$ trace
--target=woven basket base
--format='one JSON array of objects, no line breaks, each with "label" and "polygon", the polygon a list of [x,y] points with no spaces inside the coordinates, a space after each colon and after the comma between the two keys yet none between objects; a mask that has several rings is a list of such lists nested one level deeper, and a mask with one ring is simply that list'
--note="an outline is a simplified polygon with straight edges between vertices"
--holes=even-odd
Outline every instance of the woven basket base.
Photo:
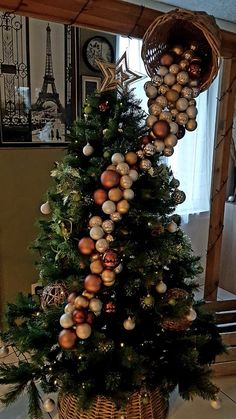
[{"label": "woven basket base", "polygon": [[147,393],[147,402],[144,404],[142,400],[142,395],[138,392],[134,393],[130,398],[125,410],[117,410],[114,403],[110,400],[104,397],[100,396],[97,397],[91,408],[88,412],[78,410],[77,400],[75,396],[67,394],[60,394],[58,400],[58,411],[60,419],[167,419],[168,403],[161,395],[159,389]]}]

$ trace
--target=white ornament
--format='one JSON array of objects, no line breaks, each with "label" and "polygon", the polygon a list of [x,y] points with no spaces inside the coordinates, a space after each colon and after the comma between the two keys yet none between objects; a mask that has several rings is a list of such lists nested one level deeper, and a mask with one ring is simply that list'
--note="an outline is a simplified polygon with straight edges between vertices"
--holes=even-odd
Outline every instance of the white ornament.
[{"label": "white ornament", "polygon": [[106,214],[110,215],[111,214],[116,211],[116,206],[114,202],[109,200],[108,200],[104,202],[102,206],[102,211]]},{"label": "white ornament", "polygon": [[49,413],[53,412],[53,411],[55,408],[55,403],[53,399],[48,398],[44,401],[43,405],[43,409],[44,407],[45,412]]},{"label": "white ornament", "polygon": [[216,400],[211,400],[210,402],[210,406],[215,410],[219,410],[221,407],[221,401],[218,397]]},{"label": "white ornament", "polygon": [[71,315],[72,314],[66,313],[64,314],[60,317],[60,325],[64,328],[68,328],[72,327],[74,323]]},{"label": "white ornament", "polygon": [[90,233],[90,237],[95,240],[99,240],[100,239],[104,236],[104,232],[102,228],[99,226],[95,226],[91,228]]},{"label": "white ornament", "polygon": [[93,154],[94,150],[94,149],[88,142],[83,148],[83,153],[85,156],[89,156]]},{"label": "white ornament", "polygon": [[134,320],[130,317],[127,318],[129,319],[126,319],[123,323],[124,328],[129,331],[134,329],[135,328],[135,324]]},{"label": "white ornament", "polygon": [[132,169],[129,171],[129,175],[130,177],[134,182],[137,181],[137,180],[139,176],[138,172],[134,169]]},{"label": "white ornament", "polygon": [[235,197],[233,196],[229,196],[228,198],[228,202],[234,202],[235,201]]},{"label": "white ornament", "polygon": [[9,354],[9,350],[7,346],[2,346],[0,349],[0,358],[7,356]]},{"label": "white ornament", "polygon": [[161,294],[165,293],[167,289],[167,286],[162,280],[158,282],[155,288],[156,288],[156,291]]},{"label": "white ornament", "polygon": [[101,312],[102,306],[102,301],[96,298],[92,298],[89,303],[89,308],[92,312],[97,313],[97,312]]},{"label": "white ornament", "polygon": [[116,165],[124,161],[124,159],[125,159],[123,154],[119,153],[116,153],[112,155],[111,159],[112,163]]},{"label": "white ornament", "polygon": [[100,253],[104,253],[109,247],[109,243],[104,239],[99,239],[96,243],[95,248],[96,246],[96,250]]},{"label": "white ornament", "polygon": [[190,308],[190,310],[188,314],[186,315],[186,319],[192,322],[193,321],[197,318],[197,314],[195,310],[192,308]]},{"label": "white ornament", "polygon": [[51,213],[51,209],[48,201],[45,202],[45,203],[40,206],[40,210],[42,214],[47,215],[49,215]]},{"label": "white ornament", "polygon": [[131,189],[125,189],[123,193],[124,198],[127,200],[132,200],[134,197],[134,191]]},{"label": "white ornament", "polygon": [[64,311],[66,313],[71,314],[75,309],[75,305],[71,303],[69,303],[65,306]]},{"label": "white ornament", "polygon": [[123,269],[123,265],[121,264],[119,264],[114,270],[115,273],[117,274],[121,273]]},{"label": "white ornament", "polygon": [[173,221],[171,221],[167,226],[167,230],[171,233],[172,233],[176,232],[178,228],[177,224]]}]

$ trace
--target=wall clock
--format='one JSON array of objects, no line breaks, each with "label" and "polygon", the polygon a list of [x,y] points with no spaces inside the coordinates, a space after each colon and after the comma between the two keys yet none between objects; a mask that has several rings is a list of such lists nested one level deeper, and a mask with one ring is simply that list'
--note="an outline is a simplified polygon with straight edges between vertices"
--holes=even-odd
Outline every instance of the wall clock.
[{"label": "wall clock", "polygon": [[113,62],[114,58],[114,53],[113,48],[109,41],[105,38],[100,36],[96,36],[88,40],[84,46],[84,52],[83,50],[85,60],[88,66],[93,70],[94,70],[98,71],[99,69],[96,63],[96,60],[102,60],[106,62]]}]

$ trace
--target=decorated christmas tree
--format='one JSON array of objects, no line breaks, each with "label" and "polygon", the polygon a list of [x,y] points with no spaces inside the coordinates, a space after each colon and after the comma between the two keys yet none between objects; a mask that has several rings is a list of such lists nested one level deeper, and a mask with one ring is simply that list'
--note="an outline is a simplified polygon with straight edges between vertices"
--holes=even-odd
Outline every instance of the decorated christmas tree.
[{"label": "decorated christmas tree", "polygon": [[[209,399],[216,399],[218,390],[211,382],[209,365],[223,349],[219,334],[211,316],[205,312],[204,304],[194,302],[194,292],[197,288],[196,277],[202,270],[198,257],[194,256],[189,239],[180,227],[181,219],[176,212],[176,206],[184,201],[185,195],[164,158],[173,153],[173,148],[186,130],[196,129],[196,97],[200,90],[197,86],[201,71],[200,58],[196,59],[196,44],[173,47],[162,54],[158,75],[144,85],[149,101],[150,115],[147,119],[138,102],[127,88],[136,77],[127,67],[124,55],[116,67],[100,62],[105,77],[102,89],[90,98],[84,108],[84,117],[74,124],[66,157],[55,165],[51,173],[53,185],[48,192],[46,202],[40,207],[44,217],[39,221],[40,233],[34,245],[40,255],[38,267],[43,290],[41,297],[20,295],[16,304],[8,304],[7,317],[9,328],[3,335],[4,344],[14,346],[27,356],[16,365],[0,365],[0,383],[11,384],[13,388],[1,399],[7,404],[13,401],[26,389],[29,395],[29,414],[30,418],[41,417],[40,387],[45,393],[59,391],[59,412],[61,418],[155,418],[165,418],[167,405],[165,401],[177,385],[183,399],[190,399],[196,395]],[[51,412],[55,403],[50,399],[43,402],[44,411]],[[71,405],[76,413],[70,417]],[[136,403],[142,414],[136,414]],[[162,411],[157,410],[161,399]],[[180,65],[185,60],[185,71]],[[101,413],[105,404],[107,410]]]}]

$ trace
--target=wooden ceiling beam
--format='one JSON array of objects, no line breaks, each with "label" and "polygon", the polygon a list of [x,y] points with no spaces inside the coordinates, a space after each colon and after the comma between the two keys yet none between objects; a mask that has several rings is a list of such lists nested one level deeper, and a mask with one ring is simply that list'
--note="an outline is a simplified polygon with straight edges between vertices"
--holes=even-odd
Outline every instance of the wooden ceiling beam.
[{"label": "wooden ceiling beam", "polygon": [[[120,0],[27,0],[0,0],[0,9],[3,10],[40,19],[49,20],[61,23],[74,25],[131,37],[142,38],[147,29],[154,19],[161,15],[161,12],[145,7],[133,4]],[[223,57],[231,57],[235,55],[236,47],[236,34],[221,30],[222,38],[222,45],[221,52]]]}]

